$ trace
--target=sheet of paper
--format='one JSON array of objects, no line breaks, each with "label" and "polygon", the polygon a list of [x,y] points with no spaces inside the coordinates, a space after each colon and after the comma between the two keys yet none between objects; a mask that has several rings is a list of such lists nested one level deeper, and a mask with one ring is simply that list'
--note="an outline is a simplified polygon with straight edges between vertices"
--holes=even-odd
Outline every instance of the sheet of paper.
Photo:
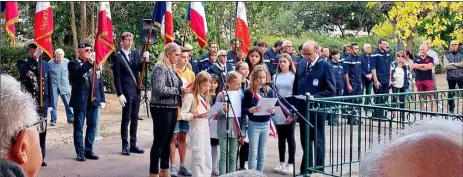
[{"label": "sheet of paper", "polygon": [[277,98],[261,98],[258,103],[258,104],[256,105],[261,107],[261,110],[258,112],[254,113],[254,115],[259,116],[266,115],[270,115],[270,114],[267,110],[271,107],[275,106],[276,102],[277,102]]},{"label": "sheet of paper", "polygon": [[235,115],[234,115],[232,110],[229,106],[228,117],[232,117],[236,116],[237,117],[241,117],[241,104],[242,98],[241,94],[242,94],[240,90],[236,90],[238,91],[228,91],[229,96],[231,104],[232,104]]},{"label": "sheet of paper", "polygon": [[223,108],[224,104],[223,102],[216,102],[211,108],[209,112],[208,113],[208,117],[210,117],[215,113],[216,113],[221,109]]},{"label": "sheet of paper", "polygon": [[277,124],[285,124],[286,117],[285,116],[280,106],[275,106],[275,115],[273,116],[276,123]]},{"label": "sheet of paper", "polygon": [[298,99],[305,100],[306,98],[306,96],[304,95],[294,95],[294,97]]}]

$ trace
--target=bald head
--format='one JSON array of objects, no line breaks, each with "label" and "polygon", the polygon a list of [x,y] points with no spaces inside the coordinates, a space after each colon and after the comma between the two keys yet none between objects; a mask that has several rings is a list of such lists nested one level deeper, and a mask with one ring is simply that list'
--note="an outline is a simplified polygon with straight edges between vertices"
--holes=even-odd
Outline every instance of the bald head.
[{"label": "bald head", "polygon": [[360,166],[360,176],[373,177],[388,177],[399,176],[410,177],[419,176],[423,177],[442,176],[461,176],[463,172],[462,168],[463,164],[463,154],[462,150],[463,137],[462,122],[457,121],[439,120],[432,120],[434,121],[420,122],[405,130],[399,134],[395,134],[391,141],[378,145],[372,148],[361,161]]},{"label": "bald head", "polygon": [[303,44],[302,51],[302,55],[306,61],[311,62],[315,61],[319,56],[319,47],[317,43],[315,41],[309,40]]}]

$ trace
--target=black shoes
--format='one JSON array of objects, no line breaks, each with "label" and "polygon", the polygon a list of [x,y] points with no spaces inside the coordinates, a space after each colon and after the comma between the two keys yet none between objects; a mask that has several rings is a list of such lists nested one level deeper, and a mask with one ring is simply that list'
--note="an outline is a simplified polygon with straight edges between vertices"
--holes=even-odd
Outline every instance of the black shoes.
[{"label": "black shoes", "polygon": [[41,165],[43,167],[47,166],[48,165],[44,160]]},{"label": "black shoes", "polygon": [[76,160],[79,161],[83,161],[81,162],[86,161],[86,159],[84,155],[82,154],[78,154]]},{"label": "black shoes", "polygon": [[97,160],[100,158],[92,151],[86,151],[85,154],[85,158],[93,160]]},{"label": "black shoes", "polygon": [[137,146],[131,146],[130,151],[131,152],[136,153],[143,154],[145,151]]},{"label": "black shoes", "polygon": [[123,147],[122,150],[122,155],[130,156],[128,155],[130,155],[128,147]]}]

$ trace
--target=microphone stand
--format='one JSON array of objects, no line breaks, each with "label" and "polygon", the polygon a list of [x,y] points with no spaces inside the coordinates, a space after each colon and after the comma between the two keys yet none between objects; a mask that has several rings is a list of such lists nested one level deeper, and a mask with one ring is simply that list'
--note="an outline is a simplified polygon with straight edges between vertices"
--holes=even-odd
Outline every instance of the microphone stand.
[{"label": "microphone stand", "polygon": [[[280,94],[275,88],[274,84],[270,82],[269,86],[274,92],[277,96],[277,98],[281,98],[286,104],[290,106],[292,110],[291,111],[294,117],[293,121],[291,122],[293,131],[295,130],[297,119],[300,118],[306,122],[311,128],[314,128],[314,126],[309,122],[307,120],[298,110],[283,97]],[[295,160],[296,154],[294,151],[293,158],[294,159],[293,166],[293,177],[297,176],[296,175],[295,166]],[[293,146],[295,149],[295,139],[293,142]],[[293,134],[293,138],[295,137]]]},{"label": "microphone stand", "polygon": [[[226,123],[226,161],[226,173],[229,173],[229,157],[228,159],[229,153],[229,136],[230,136],[228,112],[230,110],[227,110],[226,117],[227,122]],[[230,107],[232,111],[232,113],[236,118],[236,115],[232,104],[231,103],[227,88],[225,84],[225,82],[222,76],[225,75],[226,75],[225,70],[221,70],[220,72],[220,76],[219,76],[223,86],[224,86],[225,96],[227,107]]]}]

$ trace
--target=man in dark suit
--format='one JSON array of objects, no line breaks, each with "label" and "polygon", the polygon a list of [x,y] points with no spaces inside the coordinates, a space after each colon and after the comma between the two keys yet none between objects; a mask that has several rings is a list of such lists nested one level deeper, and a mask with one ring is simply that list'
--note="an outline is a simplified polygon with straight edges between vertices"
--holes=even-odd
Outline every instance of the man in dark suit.
[{"label": "man in dark suit", "polygon": [[[78,46],[78,58],[74,59],[68,63],[68,68],[70,76],[70,82],[72,86],[70,105],[74,111],[74,120],[73,124],[74,132],[73,131],[74,144],[77,155],[76,161],[84,161],[87,159],[97,160],[100,158],[93,152],[93,144],[95,137],[98,114],[98,108],[104,108],[105,104],[105,99],[103,83],[101,79],[101,70],[94,66],[95,59],[91,44],[81,43]],[[83,135],[83,129],[85,118],[87,126],[85,140],[85,146],[84,148]],[[92,95],[92,84],[94,84],[93,89],[93,98]],[[93,83],[93,77],[95,80]],[[95,67],[95,69],[91,68]]]},{"label": "man in dark suit", "polygon": [[[296,106],[302,115],[307,115],[307,108],[306,110],[307,102],[303,99],[299,99],[310,92],[310,99],[315,99],[323,97],[328,97],[335,96],[335,80],[333,67],[319,55],[319,51],[318,44],[313,41],[308,41],[304,43],[302,50],[302,55],[305,60],[298,64],[293,90],[293,94],[297,96]],[[325,144],[324,122],[323,113],[309,112],[308,121],[315,127],[307,127],[308,125],[304,120],[300,121],[300,133],[301,143],[303,147],[303,157],[300,170],[302,175],[306,173],[306,156],[308,152],[309,167],[320,166],[324,166],[324,158],[325,154],[324,150]],[[308,137],[309,142],[306,142],[307,130],[310,130],[310,137]],[[313,154],[315,154],[315,166],[313,163]],[[315,148],[315,152],[313,152],[312,143]],[[323,171],[323,168],[317,170]]]},{"label": "man in dark suit", "polygon": [[[138,147],[136,143],[137,141],[137,131],[140,101],[140,89],[138,88],[139,78],[139,72],[141,72],[143,62],[138,51],[131,49],[133,42],[133,33],[125,32],[121,35],[122,43],[121,49],[116,54],[112,65],[115,86],[118,97],[123,110],[121,126],[122,150],[122,155],[130,155],[130,152],[137,153],[144,153],[144,150]],[[149,55],[148,51],[143,52],[143,58],[148,61]],[[128,126],[130,123],[130,148],[129,150],[128,135]]]},{"label": "man in dark suit", "polygon": [[[53,103],[53,93],[51,84],[50,73],[50,68],[47,62],[42,60],[39,64],[39,58],[43,53],[42,49],[37,49],[37,47],[34,43],[30,43],[30,49],[31,55],[23,65],[21,65],[21,68],[18,68],[20,75],[19,79],[23,87],[24,91],[30,93],[36,102],[37,105],[36,110],[39,116],[43,118],[47,118],[47,113],[51,111]],[[44,133],[39,133],[41,151],[42,153],[42,166],[47,166],[47,164],[44,160],[46,153],[46,127]],[[42,84],[40,84],[40,80],[42,80]],[[42,100],[40,97],[42,94]],[[40,72],[42,73],[40,76]]]}]

